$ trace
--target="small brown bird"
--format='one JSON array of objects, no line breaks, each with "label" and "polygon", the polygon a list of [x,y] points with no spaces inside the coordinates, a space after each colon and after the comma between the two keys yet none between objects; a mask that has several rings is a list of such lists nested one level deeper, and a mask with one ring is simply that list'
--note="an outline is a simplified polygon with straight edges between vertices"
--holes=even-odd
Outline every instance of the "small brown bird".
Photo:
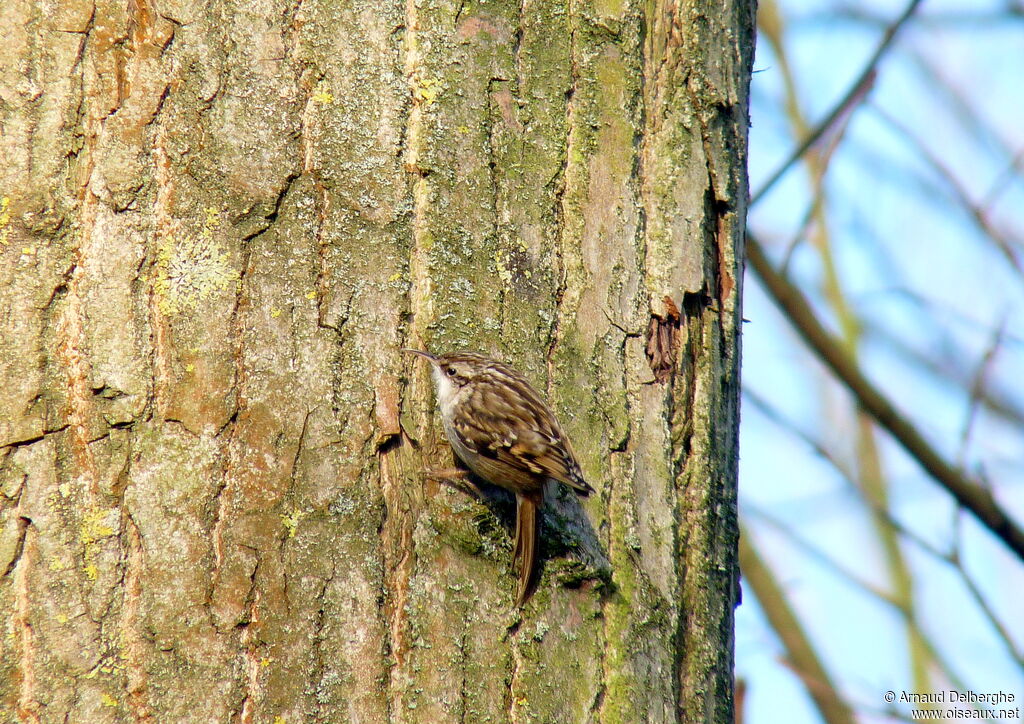
[{"label": "small brown bird", "polygon": [[505,364],[477,353],[461,352],[436,356],[419,350],[404,349],[428,360],[431,365],[445,433],[456,455],[480,478],[515,493],[517,502],[516,528],[513,561],[519,563],[518,605],[522,605],[531,594],[540,519],[538,513],[546,481],[553,480],[566,484],[585,497],[594,490],[584,479],[571,447],[549,407],[521,374]]}]

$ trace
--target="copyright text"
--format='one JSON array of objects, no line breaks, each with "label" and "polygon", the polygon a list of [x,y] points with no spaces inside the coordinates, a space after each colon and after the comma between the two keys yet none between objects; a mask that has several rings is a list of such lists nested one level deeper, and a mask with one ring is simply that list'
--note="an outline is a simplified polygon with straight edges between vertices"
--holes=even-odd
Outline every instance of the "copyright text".
[{"label": "copyright text", "polygon": [[[919,693],[889,690],[884,693],[884,701],[889,704],[898,704],[925,705],[926,709],[914,709],[909,713],[913,720],[947,720],[978,719],[1012,721],[1021,719],[1020,706],[1014,706],[1017,700],[1016,694],[1002,691],[990,692],[958,691],[952,688],[928,693]],[[957,704],[967,706],[948,706]]]}]

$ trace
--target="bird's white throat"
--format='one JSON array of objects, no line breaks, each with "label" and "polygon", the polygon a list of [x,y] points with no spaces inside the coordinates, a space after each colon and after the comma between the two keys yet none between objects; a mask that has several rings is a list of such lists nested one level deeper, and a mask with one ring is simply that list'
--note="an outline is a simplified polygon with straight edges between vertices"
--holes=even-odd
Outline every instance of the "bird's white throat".
[{"label": "bird's white throat", "polygon": [[439,365],[432,365],[432,372],[436,388],[437,398],[438,404],[444,418],[450,419],[453,406],[459,390],[459,388],[442,370]]}]

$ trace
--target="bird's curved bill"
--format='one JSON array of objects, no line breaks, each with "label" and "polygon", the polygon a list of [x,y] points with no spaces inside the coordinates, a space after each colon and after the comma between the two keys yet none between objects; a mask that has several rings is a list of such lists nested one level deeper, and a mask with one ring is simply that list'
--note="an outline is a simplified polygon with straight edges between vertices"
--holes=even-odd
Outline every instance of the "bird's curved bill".
[{"label": "bird's curved bill", "polygon": [[408,348],[402,348],[401,351],[407,353],[411,353],[423,357],[434,364],[437,361],[435,356],[427,352]]}]

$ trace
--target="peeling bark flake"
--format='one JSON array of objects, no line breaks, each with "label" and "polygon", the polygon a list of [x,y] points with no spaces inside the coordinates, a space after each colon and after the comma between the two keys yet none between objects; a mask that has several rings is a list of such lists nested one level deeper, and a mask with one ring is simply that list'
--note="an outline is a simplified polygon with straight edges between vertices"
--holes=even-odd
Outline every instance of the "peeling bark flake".
[{"label": "peeling bark flake", "polygon": [[646,354],[656,381],[663,384],[670,378],[675,365],[675,360],[679,345],[681,318],[678,308],[671,298],[666,295],[663,299],[664,310],[663,314],[652,313],[647,335]]}]

